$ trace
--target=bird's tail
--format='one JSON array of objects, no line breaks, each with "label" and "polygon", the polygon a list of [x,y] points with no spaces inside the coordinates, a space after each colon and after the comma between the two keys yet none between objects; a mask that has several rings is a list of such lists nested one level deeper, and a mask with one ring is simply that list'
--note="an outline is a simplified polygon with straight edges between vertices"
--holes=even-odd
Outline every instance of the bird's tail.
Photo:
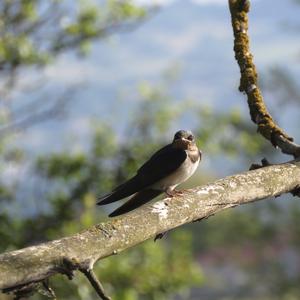
[{"label": "bird's tail", "polygon": [[145,189],[137,193],[125,203],[110,214],[109,217],[113,217],[126,213],[135,209],[148,202],[162,193],[162,191],[150,189]]},{"label": "bird's tail", "polygon": [[99,205],[103,205],[111,203],[127,197],[134,194],[135,193],[139,190],[144,188],[140,179],[136,176],[126,182],[122,184],[116,188],[110,193],[98,199],[100,201],[96,204]]}]

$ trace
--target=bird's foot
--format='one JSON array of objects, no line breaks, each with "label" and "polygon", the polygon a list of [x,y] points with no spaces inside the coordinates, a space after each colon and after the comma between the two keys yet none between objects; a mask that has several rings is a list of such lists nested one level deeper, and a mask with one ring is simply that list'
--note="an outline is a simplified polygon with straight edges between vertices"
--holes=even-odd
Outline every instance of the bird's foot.
[{"label": "bird's foot", "polygon": [[183,195],[186,190],[177,190],[173,189],[175,190],[168,190],[165,192],[169,197],[173,197],[179,195]]}]

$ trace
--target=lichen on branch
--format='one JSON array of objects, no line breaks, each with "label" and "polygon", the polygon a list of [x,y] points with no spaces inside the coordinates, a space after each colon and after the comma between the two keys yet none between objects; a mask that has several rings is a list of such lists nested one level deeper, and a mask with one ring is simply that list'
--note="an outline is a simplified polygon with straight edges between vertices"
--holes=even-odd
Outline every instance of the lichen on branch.
[{"label": "lichen on branch", "polygon": [[260,89],[258,83],[258,76],[255,65],[253,61],[253,56],[250,51],[250,42],[248,34],[248,14],[250,7],[250,0],[229,0],[229,5],[234,36],[234,47],[235,57],[239,65],[241,76],[239,90],[247,95],[248,104],[250,111],[251,120],[258,126],[258,132],[273,144],[272,145],[281,149],[283,153],[293,155],[295,158],[300,156],[300,146],[294,143],[293,142],[293,138],[283,131],[274,121],[267,109]]}]

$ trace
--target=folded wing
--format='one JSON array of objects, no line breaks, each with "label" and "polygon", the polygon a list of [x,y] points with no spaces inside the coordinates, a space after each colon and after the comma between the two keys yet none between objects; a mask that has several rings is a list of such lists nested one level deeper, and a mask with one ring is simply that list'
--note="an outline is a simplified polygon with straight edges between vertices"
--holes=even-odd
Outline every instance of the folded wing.
[{"label": "folded wing", "polygon": [[174,148],[171,143],[155,153],[138,171],[137,174],[126,182],[114,189],[111,193],[106,195],[99,199],[98,205],[103,205],[111,203],[127,197],[150,187],[155,183],[174,172],[184,162],[187,157],[187,153],[182,149]]}]

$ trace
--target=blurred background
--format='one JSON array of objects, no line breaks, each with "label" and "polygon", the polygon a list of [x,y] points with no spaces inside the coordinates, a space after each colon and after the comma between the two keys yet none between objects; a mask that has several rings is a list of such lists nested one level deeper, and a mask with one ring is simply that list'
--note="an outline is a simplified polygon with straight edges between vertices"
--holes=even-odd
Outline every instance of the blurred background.
[{"label": "blurred background", "polygon": [[[228,175],[247,170],[251,164],[266,156],[271,162],[282,162],[291,158],[281,154],[257,134],[255,126],[251,123],[245,96],[238,93],[239,71],[234,59],[232,31],[226,0],[154,1],[102,0],[1,0],[0,8],[0,251],[4,252],[73,234],[107,218],[107,214],[114,207],[95,207],[96,198],[134,174],[137,168],[159,147],[171,141],[175,131],[179,129],[192,129],[197,136],[197,142],[203,153],[203,160],[197,172],[184,186],[191,187]],[[260,300],[281,299],[291,300],[300,298],[300,200],[289,195],[248,205],[223,212],[205,221],[184,226],[171,232],[166,238],[155,243],[150,241],[97,263],[96,270],[108,293],[116,300],[204,299],[211,300],[256,299]],[[300,70],[300,45],[299,32],[300,1],[253,0],[250,15],[250,30],[251,44],[267,106],[278,123],[299,142]],[[84,277],[79,274],[72,282],[59,275],[49,280],[59,299],[96,299],[96,295]],[[41,290],[31,299],[47,299],[46,291]],[[13,297],[0,294],[1,300]]]}]

